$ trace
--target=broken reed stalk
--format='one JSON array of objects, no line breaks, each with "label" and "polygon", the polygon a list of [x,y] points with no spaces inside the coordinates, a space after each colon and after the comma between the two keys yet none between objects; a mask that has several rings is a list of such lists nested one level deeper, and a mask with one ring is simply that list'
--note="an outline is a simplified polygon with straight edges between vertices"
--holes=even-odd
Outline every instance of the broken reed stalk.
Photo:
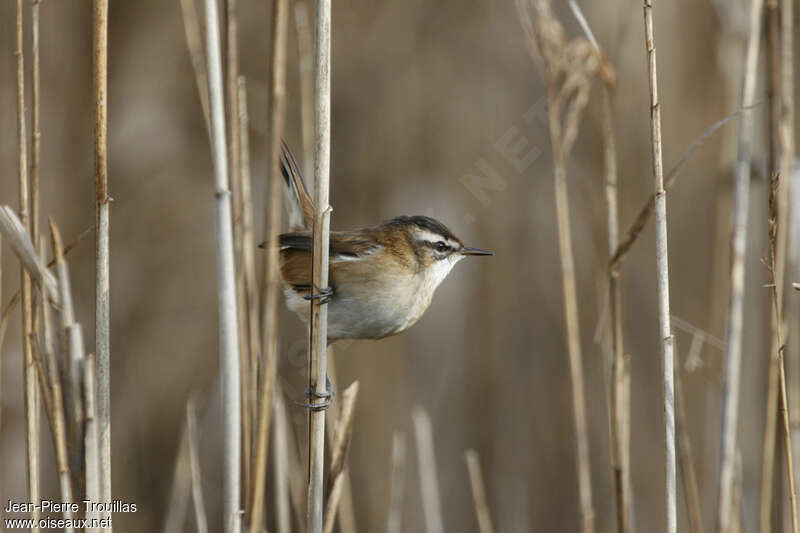
[{"label": "broken reed stalk", "polygon": [[187,402],[186,413],[186,425],[188,452],[191,478],[191,489],[193,505],[197,530],[198,533],[208,533],[208,524],[204,501],[199,455],[199,442],[197,428],[197,418],[195,401],[191,399]]},{"label": "broken reed stalk", "polygon": [[232,197],[232,218],[236,275],[237,311],[239,334],[239,347],[241,386],[242,458],[243,500],[247,502],[250,492],[251,471],[252,421],[251,413],[254,408],[249,392],[251,388],[250,382],[257,375],[250,366],[251,359],[247,310],[247,296],[245,286],[245,270],[243,264],[243,246],[242,187],[241,160],[238,81],[239,75],[239,64],[237,0],[225,0],[226,44],[226,68],[227,84],[225,94],[228,108],[229,178]]},{"label": "broken reed stalk", "polygon": [[[330,95],[331,83],[330,74],[331,40],[331,0],[318,0],[316,4],[316,39],[314,69],[315,97],[314,113],[315,121],[315,214],[313,232],[312,285],[318,289],[328,287],[330,214],[332,210],[329,204],[330,166]],[[325,409],[309,409],[309,465],[307,511],[307,533],[322,533],[324,500],[323,495],[325,432]],[[312,405],[326,395],[327,308],[318,297],[311,301],[309,364],[309,387]]]},{"label": "broken reed stalk", "polygon": [[486,498],[485,490],[478,453],[475,450],[471,449],[465,452],[465,460],[467,464],[476,515],[480,533],[494,533],[488,504]]},{"label": "broken reed stalk", "polygon": [[[749,198],[752,132],[752,113],[745,113],[741,119],[738,143],[738,160],[734,179],[733,224],[731,239],[731,261],[729,302],[726,331],[727,335],[721,433],[722,437],[718,492],[717,522],[719,533],[729,533],[732,526],[732,494],[737,447],[742,349],[747,222],[749,206]],[[751,106],[755,93],[763,0],[753,0],[751,8],[750,29],[746,53],[742,97],[742,107]]]},{"label": "broken reed stalk", "polygon": [[[26,446],[28,493],[28,502],[40,502],[40,470],[39,457],[40,435],[36,369],[33,361],[31,344],[29,334],[32,330],[32,299],[30,275],[26,269],[21,268],[23,368],[24,392],[24,405],[26,425]],[[17,106],[18,168],[19,198],[19,217],[26,232],[31,233],[29,211],[30,205],[27,160],[27,140],[25,114],[23,18],[23,0],[17,0],[16,11],[16,72]],[[30,514],[30,518],[38,522],[40,514],[38,510],[33,510]],[[40,531],[37,525],[32,531]]]},{"label": "broken reed stalk", "polygon": [[270,64],[271,83],[269,97],[269,133],[267,141],[268,159],[268,182],[266,203],[265,228],[267,239],[265,250],[262,302],[263,308],[261,330],[262,346],[264,351],[261,389],[257,404],[259,408],[255,449],[255,460],[253,469],[252,496],[249,505],[251,530],[259,531],[263,528],[264,498],[273,392],[277,362],[278,325],[278,301],[281,290],[279,275],[279,235],[280,231],[282,178],[279,173],[280,163],[280,144],[284,128],[285,98],[286,31],[288,16],[288,0],[275,0],[272,24],[272,42]]},{"label": "broken reed stalk", "polygon": [[197,11],[194,0],[180,0],[181,9],[188,49],[194,73],[206,128],[210,138],[211,132],[208,87],[208,77],[206,67],[206,60],[203,48],[201,30]]},{"label": "broken reed stalk", "polygon": [[402,521],[405,480],[406,452],[406,443],[404,434],[396,430],[393,435],[391,458],[391,482],[389,508],[387,514],[387,525],[386,529],[387,533],[402,533]]},{"label": "broken reed stalk", "polygon": [[[301,120],[301,127],[303,143],[303,167],[304,175],[313,179],[314,135],[314,116],[313,111],[314,93],[313,60],[313,43],[309,20],[308,7],[304,1],[297,1],[294,6],[295,23],[297,32],[299,64]],[[310,182],[309,186],[314,190],[315,184]]]},{"label": "broken reed stalk", "polygon": [[341,401],[342,405],[336,425],[331,454],[329,478],[329,495],[326,506],[323,533],[332,533],[335,525],[339,504],[345,484],[347,464],[352,434],[355,406],[359,388],[359,382],[355,381],[343,392]]},{"label": "broken reed stalk", "polygon": [[417,449],[418,471],[420,478],[420,493],[422,497],[424,519],[426,526],[425,533],[443,533],[444,529],[439,492],[436,460],[431,421],[429,415],[422,407],[418,406],[414,410],[412,414]]},{"label": "broken reed stalk", "polygon": [[658,83],[652,9],[652,0],[643,0],[646,51],[648,62],[652,150],[655,198],[657,289],[659,324],[659,336],[662,346],[663,368],[663,390],[665,425],[665,475],[666,533],[676,533],[677,528],[675,424],[674,409],[674,362],[673,345],[674,339],[671,332],[669,290],[669,272],[667,246],[667,217],[666,194],[664,187],[661,130],[661,109],[658,93]]},{"label": "broken reed stalk", "polygon": [[778,296],[781,288],[777,283],[776,272],[776,258],[778,231],[778,224],[780,219],[779,208],[778,190],[780,183],[780,174],[774,174],[771,179],[769,201],[769,215],[770,273],[774,323],[778,325],[774,334],[776,336],[778,349],[776,355],[778,362],[780,386],[780,411],[783,425],[785,458],[787,469],[792,525],[792,533],[798,533],[798,526],[797,507],[792,457],[791,431],[789,421],[789,408],[787,400],[787,395],[784,352],[781,329],[782,319],[782,312]]},{"label": "broken reed stalk", "polygon": [[233,237],[231,215],[231,197],[229,188],[222,72],[218,13],[216,0],[205,0],[208,89],[210,106],[212,155],[214,171],[215,221],[217,257],[220,343],[220,360],[224,450],[223,525],[225,533],[239,533],[241,526],[240,514],[241,466],[241,403],[239,353]]},{"label": "broken reed stalk", "polygon": [[[273,466],[273,479],[275,503],[276,527],[277,533],[291,533],[290,498],[289,478],[290,472],[290,465],[288,447],[288,424],[283,397],[283,392],[276,388],[272,401],[274,424],[273,437],[274,441]],[[295,474],[300,475],[299,471]]]},{"label": "broken reed stalk", "polygon": [[[97,371],[95,377],[97,381],[97,424],[100,465],[101,502],[111,502],[110,365],[110,267],[109,232],[110,198],[108,193],[107,136],[107,120],[108,98],[107,84],[108,42],[108,0],[93,0],[93,75],[94,105],[94,178],[96,198],[95,267],[95,326]],[[103,512],[103,518],[110,517],[110,512]]]}]

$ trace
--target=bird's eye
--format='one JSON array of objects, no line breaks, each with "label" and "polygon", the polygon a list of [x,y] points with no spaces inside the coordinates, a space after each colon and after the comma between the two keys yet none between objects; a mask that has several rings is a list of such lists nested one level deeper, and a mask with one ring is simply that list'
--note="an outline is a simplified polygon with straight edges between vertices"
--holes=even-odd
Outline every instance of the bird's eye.
[{"label": "bird's eye", "polygon": [[442,253],[448,250],[448,247],[444,242],[441,241],[437,242],[435,246],[437,251]]}]

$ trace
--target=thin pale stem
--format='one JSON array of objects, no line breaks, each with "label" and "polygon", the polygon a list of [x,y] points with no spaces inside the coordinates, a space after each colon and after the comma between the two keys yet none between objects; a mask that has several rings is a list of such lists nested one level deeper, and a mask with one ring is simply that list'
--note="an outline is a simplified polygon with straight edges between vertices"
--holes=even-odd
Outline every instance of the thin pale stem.
[{"label": "thin pale stem", "polygon": [[[32,300],[30,275],[26,269],[21,269],[23,369],[25,422],[26,426],[26,443],[28,498],[29,502],[38,502],[40,498],[40,476],[39,453],[40,440],[39,429],[37,382],[36,368],[33,362],[31,344],[29,334],[32,330]],[[17,0],[16,11],[16,56],[18,161],[19,203],[19,218],[26,231],[30,234],[30,218],[29,213],[30,205],[27,160],[27,140],[25,114],[23,15],[23,0]],[[40,514],[38,510],[33,510],[30,514],[30,518],[38,522]],[[32,528],[33,533],[39,531],[38,525]]]},{"label": "thin pale stem", "polygon": [[[746,252],[750,177],[750,148],[752,140],[752,112],[743,114],[740,125],[738,156],[734,185],[733,230],[731,238],[731,262],[726,351],[725,375],[721,433],[722,439],[718,491],[717,523],[718,533],[730,533],[732,525],[732,495],[737,447],[741,371]],[[742,96],[742,107],[751,106],[755,93],[763,0],[754,0],[751,7],[750,30],[747,47]]]},{"label": "thin pale stem", "polygon": [[476,516],[478,523],[480,533],[494,533],[488,504],[486,498],[485,490],[482,473],[481,472],[479,456],[475,450],[470,449],[465,454],[465,460],[467,464]]},{"label": "thin pale stem", "polygon": [[270,115],[270,130],[267,142],[268,155],[268,188],[266,201],[267,209],[265,224],[267,235],[267,245],[265,249],[262,322],[261,327],[261,340],[264,353],[264,371],[258,403],[259,407],[251,497],[249,504],[251,530],[259,531],[263,528],[264,496],[268,454],[270,424],[277,357],[277,307],[280,290],[278,256],[281,208],[281,178],[279,174],[280,143],[284,126],[285,92],[286,36],[288,2],[284,0],[275,0],[273,14],[272,51],[270,66],[272,82],[269,95]]},{"label": "thin pale stem", "polygon": [[428,414],[422,407],[417,407],[412,414],[417,448],[417,454],[419,466],[420,485],[426,529],[426,533],[443,533],[444,529],[438,483],[437,466],[434,447],[432,424]]},{"label": "thin pale stem", "polygon": [[[93,59],[94,117],[94,174],[96,201],[95,264],[95,348],[97,367],[97,426],[100,464],[100,501],[111,502],[111,455],[110,368],[110,268],[109,233],[110,199],[108,192],[107,118],[108,98],[107,84],[108,44],[108,0],[93,0]],[[110,512],[103,511],[102,518],[109,518]],[[111,531],[109,526],[104,531]]]},{"label": "thin pale stem", "polygon": [[[314,116],[315,120],[315,205],[316,209],[313,234],[312,284],[318,288],[328,287],[330,220],[331,208],[329,204],[330,160],[330,95],[331,83],[330,74],[331,40],[331,0],[318,0],[316,4],[316,41],[314,66],[315,96]],[[309,464],[307,514],[307,533],[322,533],[323,523],[323,489],[325,433],[325,411],[312,409],[309,414]],[[317,397],[323,397],[326,392],[327,308],[318,297],[311,302],[309,365],[309,390]],[[312,398],[312,403],[316,403],[316,398]]]},{"label": "thin pale stem", "polygon": [[238,332],[233,237],[226,143],[221,53],[217,4],[216,0],[205,0],[207,66],[213,165],[214,169],[215,223],[217,247],[217,263],[219,311],[221,388],[223,411],[222,429],[224,438],[223,527],[227,533],[239,533],[241,526],[240,512],[241,490],[241,388]]},{"label": "thin pale stem", "polygon": [[675,427],[674,406],[674,368],[673,339],[670,321],[669,280],[669,272],[667,246],[667,211],[663,167],[661,129],[661,108],[658,92],[658,83],[652,9],[652,0],[644,0],[644,13],[645,41],[648,65],[649,81],[651,132],[655,201],[657,289],[659,324],[659,337],[662,348],[663,368],[663,392],[665,423],[665,487],[666,533],[676,533],[677,528]]},{"label": "thin pale stem", "polygon": [[[585,402],[585,394],[576,285],[566,178],[566,163],[562,145],[561,118],[552,111],[549,116],[550,137],[554,168],[557,228],[561,263],[562,293],[564,300],[564,315],[566,327],[567,347],[572,388],[572,397],[576,444],[576,456],[580,504],[583,533],[593,533],[595,529],[595,518],[591,485],[591,473],[589,452],[588,431]],[[558,88],[551,83],[548,92],[548,101],[552,108],[558,98]]]}]

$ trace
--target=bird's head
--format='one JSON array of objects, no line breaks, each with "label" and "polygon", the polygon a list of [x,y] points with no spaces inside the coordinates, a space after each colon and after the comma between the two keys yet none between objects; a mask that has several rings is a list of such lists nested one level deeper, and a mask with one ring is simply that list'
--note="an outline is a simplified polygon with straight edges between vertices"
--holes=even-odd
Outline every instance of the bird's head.
[{"label": "bird's head", "polygon": [[465,246],[463,242],[456,236],[442,223],[432,218],[425,216],[403,216],[392,220],[391,224],[404,231],[409,236],[409,241],[421,271],[434,282],[434,286],[438,285],[447,275],[455,264],[466,256],[475,255],[493,255],[492,251]]}]

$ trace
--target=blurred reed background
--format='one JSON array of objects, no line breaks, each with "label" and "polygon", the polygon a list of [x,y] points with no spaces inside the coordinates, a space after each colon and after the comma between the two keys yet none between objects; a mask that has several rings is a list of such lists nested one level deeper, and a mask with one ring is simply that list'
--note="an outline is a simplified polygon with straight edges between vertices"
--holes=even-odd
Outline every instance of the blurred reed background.
[{"label": "blurred reed background", "polygon": [[[446,531],[478,531],[464,452],[477,450],[493,522],[498,533],[581,530],[571,385],[566,346],[545,76],[530,58],[515,2],[397,1],[333,1],[331,205],[333,229],[367,226],[401,214],[426,214],[441,220],[466,242],[495,251],[495,257],[461,263],[443,284],[426,316],[407,333],[383,340],[335,344],[337,388],[360,381],[348,467],[358,531],[384,531],[391,495],[393,434],[403,433],[406,453],[401,531],[425,531],[412,412],[421,405],[431,416],[442,513]],[[186,39],[179,1],[111,2],[109,26],[109,185],[111,197],[112,469],[114,498],[138,503],[137,513],[114,515],[116,531],[159,531],[164,526],[189,397],[197,398],[199,455],[211,531],[221,526],[222,476],[218,373],[217,305],[211,155]],[[715,526],[725,331],[728,291],[732,180],[739,120],[730,120],[685,163],[668,199],[671,298],[676,354],[705,530]],[[607,281],[608,251],[603,151],[602,95],[600,82],[594,84],[567,170],[581,333],[592,485],[597,531],[617,531],[612,463]],[[57,220],[66,243],[94,224],[92,128],[91,11],[89,4],[46,0],[41,5],[41,212]],[[677,1],[655,4],[665,169],[669,171],[711,125],[739,108],[750,2]],[[747,252],[739,429],[741,509],[744,531],[759,531],[763,441],[771,331],[768,231],[769,155],[766,44],[762,43],[757,85]],[[659,531],[665,520],[661,356],[656,300],[655,237],[651,221],[620,267],[622,329],[631,372],[631,477],[636,530]],[[611,100],[617,139],[620,229],[624,233],[653,192],[647,71],[641,1],[617,0],[581,6],[617,77]],[[264,241],[271,3],[238,0],[240,71],[247,79],[256,242]],[[18,313],[13,314],[2,350],[2,427],[0,431],[0,501],[26,499],[22,351]],[[14,2],[0,3],[0,203],[17,206]],[[306,330],[280,301],[278,375],[301,452],[305,454],[306,412],[293,404],[306,386]],[[94,253],[89,238],[69,253],[77,322],[83,323],[87,346],[93,346]],[[285,140],[302,154],[299,60],[294,4],[289,6]],[[19,288],[18,260],[4,249],[2,291],[5,299]],[[43,494],[58,494],[50,439],[43,437]],[[583,35],[565,2],[553,7],[569,38]],[[683,470],[678,474],[678,528],[689,529]],[[797,323],[794,315],[783,338],[791,349]],[[267,524],[273,531],[272,495],[268,492]],[[786,269],[787,283],[800,278],[791,263]],[[787,509],[785,496],[776,496],[775,508]],[[777,486],[786,468],[776,466]]]}]

